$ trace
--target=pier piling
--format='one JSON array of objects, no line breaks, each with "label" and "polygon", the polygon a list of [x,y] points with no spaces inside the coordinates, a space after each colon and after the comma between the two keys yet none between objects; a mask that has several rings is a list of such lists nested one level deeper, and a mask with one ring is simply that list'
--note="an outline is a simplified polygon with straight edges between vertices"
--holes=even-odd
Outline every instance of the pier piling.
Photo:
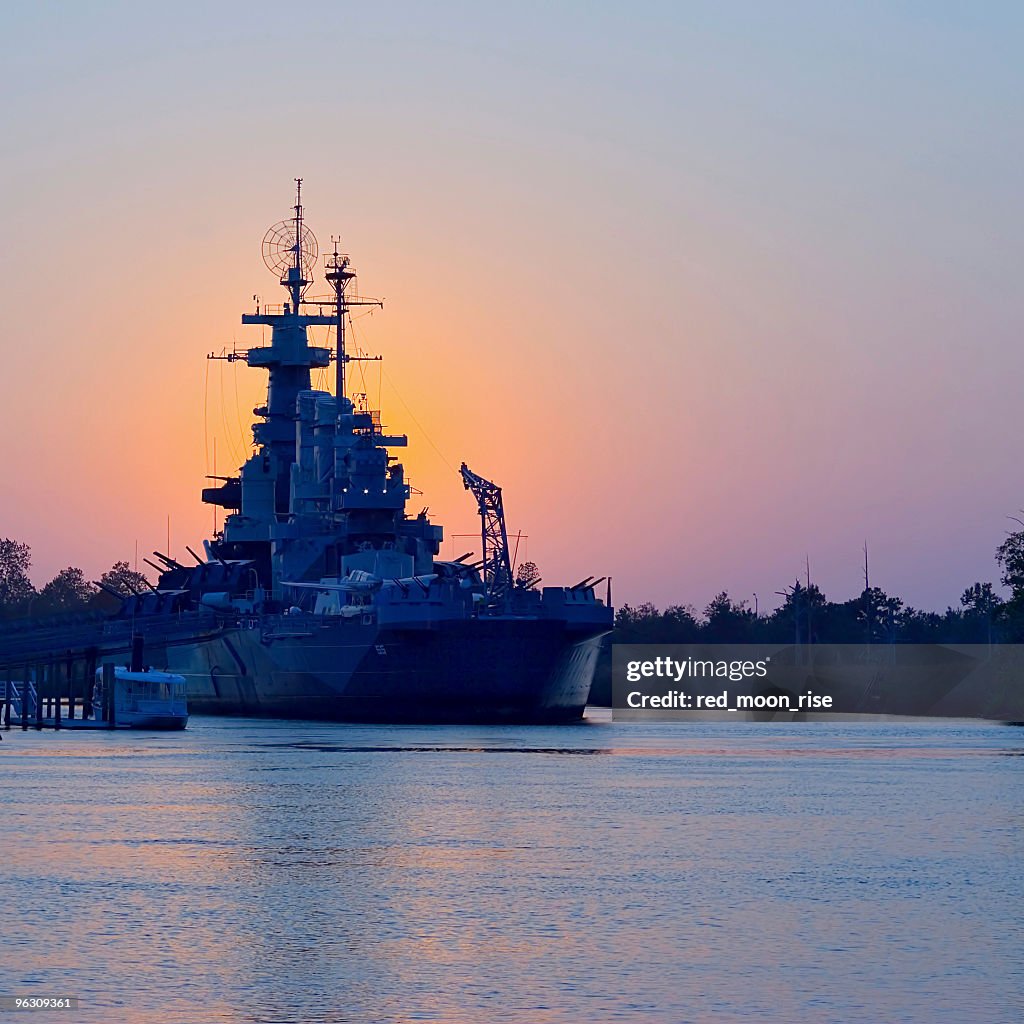
[{"label": "pier piling", "polygon": [[43,703],[42,696],[43,688],[46,682],[47,673],[45,664],[41,664],[37,667],[36,678],[35,719],[35,728],[40,731],[43,726]]},{"label": "pier piling", "polygon": [[67,689],[68,691],[68,720],[75,720],[75,682],[74,661],[70,653],[66,662]]},{"label": "pier piling", "polygon": [[23,674],[21,708],[21,725],[22,731],[27,731],[28,727],[28,704],[27,697],[29,690],[31,670],[27,664],[24,668]]},{"label": "pier piling", "polygon": [[114,698],[115,684],[115,666],[107,663],[103,668],[103,703],[107,727],[111,729],[115,728],[115,712],[116,702]]},{"label": "pier piling", "polygon": [[87,719],[92,717],[92,706],[91,702],[97,664],[97,651],[94,646],[86,652],[85,667],[84,693],[83,706],[83,718]]},{"label": "pier piling", "polygon": [[55,730],[60,730],[62,725],[61,717],[62,703],[62,697],[61,674],[59,662],[53,662],[51,665],[51,686],[53,714],[53,726]]}]

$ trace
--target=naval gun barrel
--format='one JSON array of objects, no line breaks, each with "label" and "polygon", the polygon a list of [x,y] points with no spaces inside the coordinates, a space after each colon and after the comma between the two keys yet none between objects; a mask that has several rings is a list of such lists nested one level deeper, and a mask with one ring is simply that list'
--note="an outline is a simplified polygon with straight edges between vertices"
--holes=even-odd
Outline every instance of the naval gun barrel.
[{"label": "naval gun barrel", "polygon": [[186,567],[169,556],[162,553],[154,549],[153,554],[155,555],[169,567],[176,569],[185,569]]}]

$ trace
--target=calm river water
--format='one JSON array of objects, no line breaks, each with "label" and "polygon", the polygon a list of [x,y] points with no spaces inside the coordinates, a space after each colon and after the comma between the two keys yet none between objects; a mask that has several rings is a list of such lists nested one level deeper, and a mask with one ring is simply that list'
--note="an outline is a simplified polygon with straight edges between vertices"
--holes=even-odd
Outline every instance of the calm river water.
[{"label": "calm river water", "polygon": [[365,727],[194,718],[184,734],[5,732],[0,758],[0,995],[78,996],[80,1010],[19,1015],[17,1021],[112,1022],[604,1022],[1017,1022],[1024,1018],[1022,948],[1024,893],[1024,729],[972,723],[614,723],[600,710],[581,725],[564,727]]}]

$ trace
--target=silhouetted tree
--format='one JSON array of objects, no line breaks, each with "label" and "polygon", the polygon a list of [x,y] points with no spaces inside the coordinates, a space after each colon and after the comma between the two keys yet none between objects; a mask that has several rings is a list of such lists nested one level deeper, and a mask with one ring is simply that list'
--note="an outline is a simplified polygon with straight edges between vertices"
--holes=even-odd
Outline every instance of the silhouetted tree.
[{"label": "silhouetted tree", "polygon": [[515,579],[515,587],[523,589],[532,589],[541,581],[541,577],[537,564],[531,561],[524,561],[517,568]]},{"label": "silhouetted tree", "polygon": [[614,642],[625,643],[657,643],[661,644],[698,642],[701,638],[704,624],[698,620],[695,609],[689,605],[674,605],[661,612],[653,603],[647,602],[635,608],[627,604],[616,610]]},{"label": "silhouetted tree", "polygon": [[661,626],[669,639],[665,642],[680,643],[692,643],[697,641],[700,635],[702,624],[698,621],[696,611],[692,605],[674,605],[665,609],[661,616]]},{"label": "silhouetted tree", "polygon": [[1024,529],[1010,534],[997,550],[996,559],[1002,570],[1001,583],[1011,589],[1013,600],[1024,601]]},{"label": "silhouetted tree", "polygon": [[939,641],[942,637],[944,618],[939,613],[922,611],[911,608],[901,608],[896,624],[899,635],[887,638],[894,641],[899,640],[906,643],[931,643]]},{"label": "silhouetted tree", "polygon": [[146,576],[142,573],[131,569],[127,561],[116,561],[112,567],[101,575],[100,582],[111,587],[126,596],[136,593],[146,592],[149,588]]},{"label": "silhouetted tree", "polygon": [[715,642],[740,643],[750,639],[751,627],[754,617],[752,611],[747,608],[745,601],[734,603],[726,592],[722,590],[705,609],[705,623],[703,632],[708,638],[713,637]]},{"label": "silhouetted tree", "polygon": [[965,590],[960,600],[961,605],[968,614],[976,614],[980,616],[991,617],[997,609],[1001,606],[1002,602],[994,592],[992,584],[977,582]]},{"label": "silhouetted tree", "polygon": [[863,591],[860,598],[861,608],[860,618],[865,631],[865,640],[869,642],[895,642],[903,617],[903,599],[888,596],[881,588],[873,587]]},{"label": "silhouetted tree", "polygon": [[32,611],[37,614],[48,614],[79,609],[86,606],[95,589],[91,584],[87,582],[81,569],[74,567],[69,567],[62,570],[42,588]]},{"label": "silhouetted tree", "polygon": [[635,608],[628,604],[622,605],[615,613],[615,627],[623,643],[645,643],[668,642],[659,638],[660,612],[654,604],[647,602]]},{"label": "silhouetted tree", "polygon": [[[136,593],[140,594],[149,591],[149,585],[145,575],[130,568],[127,561],[116,561],[112,567],[101,575],[100,582],[126,597]],[[91,601],[92,606],[99,610],[111,613],[116,612],[121,603],[103,589],[96,591]]]},{"label": "silhouetted tree", "polygon": [[779,632],[778,638],[800,643],[808,643],[820,639],[824,622],[822,613],[828,604],[825,597],[815,583],[805,587],[797,578],[792,586],[785,590],[785,602],[775,612],[771,618],[775,627],[783,627]]},{"label": "silhouetted tree", "polygon": [[961,605],[965,611],[962,618],[971,639],[992,643],[994,635],[994,625],[1003,612],[1003,602],[995,593],[991,583],[976,583],[966,589],[961,597]]},{"label": "silhouetted tree", "polygon": [[27,574],[31,564],[31,550],[28,544],[6,539],[0,539],[0,617],[10,617],[24,612],[29,600],[35,596],[35,590]]}]

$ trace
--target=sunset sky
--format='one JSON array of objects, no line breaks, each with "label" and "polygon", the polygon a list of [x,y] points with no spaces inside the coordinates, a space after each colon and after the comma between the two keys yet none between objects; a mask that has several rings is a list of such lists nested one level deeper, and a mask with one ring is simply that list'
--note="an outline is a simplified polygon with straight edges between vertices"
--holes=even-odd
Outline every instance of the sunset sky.
[{"label": "sunset sky", "polygon": [[871,546],[872,582],[922,608],[945,609],[971,582],[998,578],[992,555],[1024,502],[1024,292],[1018,280],[1024,260],[1024,7],[1007,3],[395,3],[358,5],[314,3],[6,5],[0,30],[0,195],[4,227],[1,535],[31,543],[37,585],[71,563],[94,578],[115,560],[164,547],[169,514],[174,554],[209,535],[214,512],[198,500],[216,440],[218,473],[233,469],[248,451],[248,426],[267,376],[205,355],[258,341],[259,329],[239,325],[255,294],[278,303],[285,296],[260,259],[265,228],[289,214],[295,176],[303,176],[307,218],[323,247],[340,231],[365,293],[385,298],[385,310],[357,321],[357,340],[386,361],[365,366],[366,388],[388,427],[411,435],[404,461],[423,507],[452,534],[476,533],[479,521],[456,473],[460,461],[503,485],[509,524],[549,585],[612,574],[615,601],[706,604],[719,589],[769,608],[804,566],[833,600],[860,591],[864,539]]}]

